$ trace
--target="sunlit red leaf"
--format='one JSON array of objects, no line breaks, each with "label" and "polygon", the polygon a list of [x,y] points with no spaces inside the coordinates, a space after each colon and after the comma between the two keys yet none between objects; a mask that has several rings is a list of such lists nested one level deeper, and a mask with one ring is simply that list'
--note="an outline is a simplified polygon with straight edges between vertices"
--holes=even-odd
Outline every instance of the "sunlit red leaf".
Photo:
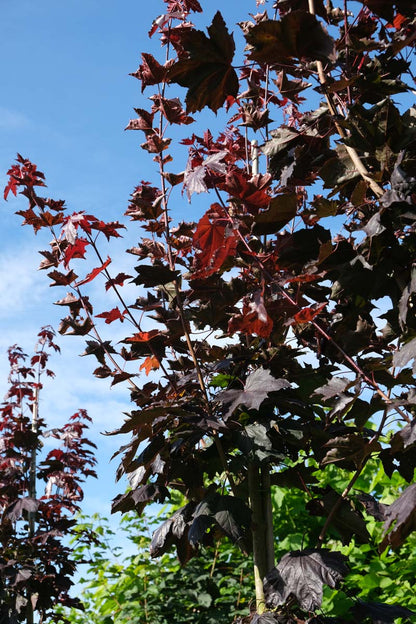
[{"label": "sunlit red leaf", "polygon": [[328,304],[324,303],[316,307],[308,307],[304,308],[300,311],[294,315],[294,320],[299,324],[303,324],[311,322],[326,306]]},{"label": "sunlit red leaf", "polygon": [[272,332],[273,326],[273,321],[268,314],[264,303],[264,299],[261,291],[257,291],[251,301],[244,300],[242,314],[233,316],[230,321],[228,327],[229,334],[240,332],[249,335],[255,334],[261,337],[268,338]]},{"label": "sunlit red leaf", "polygon": [[400,30],[403,25],[407,20],[407,18],[403,15],[399,13],[395,16],[395,17],[393,21],[393,25],[396,30]]},{"label": "sunlit red leaf", "polygon": [[4,200],[7,200],[10,190],[16,197],[18,185],[18,181],[17,180],[11,173],[13,171],[13,167],[8,171],[9,179],[9,180],[4,190]]},{"label": "sunlit red leaf", "polygon": [[95,279],[96,276],[98,275],[107,268],[107,266],[111,263],[111,259],[109,256],[106,261],[99,267],[94,268],[83,280],[81,280],[75,284],[73,286],[78,287],[82,285],[90,282]]},{"label": "sunlit red leaf", "polygon": [[208,276],[220,269],[227,257],[235,253],[238,241],[238,235],[219,204],[213,204],[208,212],[201,218],[199,222],[193,238],[193,243],[196,248],[200,250],[196,255],[195,260],[195,270],[192,272],[191,279],[197,279]]},{"label": "sunlit red leaf", "polygon": [[86,248],[88,244],[89,246],[89,241],[83,238],[77,238],[74,244],[69,244],[66,248],[64,254],[64,265],[67,269],[70,261],[75,258],[85,258]]},{"label": "sunlit red leaf", "polygon": [[233,197],[239,200],[248,207],[252,207],[258,209],[265,208],[269,205],[271,198],[268,192],[272,180],[269,174],[250,177],[243,171],[234,170],[228,173],[224,182],[218,186],[227,192]]},{"label": "sunlit red leaf", "polygon": [[132,336],[128,338],[127,338],[125,342],[131,343],[138,342],[148,342],[160,334],[160,332],[159,331],[155,329],[148,332],[142,332],[136,333]]},{"label": "sunlit red leaf", "polygon": [[146,375],[149,375],[151,371],[156,370],[160,367],[160,363],[158,359],[154,356],[153,355],[147,357],[140,367],[140,370],[145,370]]},{"label": "sunlit red leaf", "polygon": [[95,315],[98,318],[104,318],[106,324],[109,324],[116,320],[120,320],[122,323],[124,320],[124,318],[127,312],[126,309],[124,312],[120,312],[119,308],[115,306],[112,310]]}]

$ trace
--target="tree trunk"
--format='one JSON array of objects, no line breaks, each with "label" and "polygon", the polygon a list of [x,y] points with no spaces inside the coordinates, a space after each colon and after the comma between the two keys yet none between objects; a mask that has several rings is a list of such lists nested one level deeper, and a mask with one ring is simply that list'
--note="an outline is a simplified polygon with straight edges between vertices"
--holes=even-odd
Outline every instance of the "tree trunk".
[{"label": "tree trunk", "polygon": [[248,482],[250,503],[252,514],[253,559],[256,599],[256,610],[260,615],[265,609],[265,602],[263,586],[263,580],[268,571],[273,567],[274,563],[273,530],[271,501],[270,478],[270,474],[268,468],[260,468],[251,461],[248,467]]}]

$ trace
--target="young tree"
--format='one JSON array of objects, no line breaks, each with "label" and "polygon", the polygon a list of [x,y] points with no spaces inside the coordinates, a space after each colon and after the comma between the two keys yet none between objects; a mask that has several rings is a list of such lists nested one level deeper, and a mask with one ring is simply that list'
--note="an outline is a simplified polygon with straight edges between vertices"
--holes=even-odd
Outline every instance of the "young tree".
[{"label": "young tree", "polygon": [[[47,617],[52,621],[59,619],[54,614],[55,605],[82,606],[79,600],[70,596],[69,592],[76,567],[76,561],[70,558],[71,548],[63,541],[72,531],[76,521],[73,517],[83,497],[81,484],[87,476],[96,476],[93,467],[96,459],[88,446],[96,446],[83,436],[90,420],[85,410],[78,410],[63,427],[47,430],[45,421],[39,414],[39,394],[42,387],[41,379],[45,375],[54,377],[54,373],[47,367],[51,349],[60,351],[54,340],[55,334],[51,328],[45,327],[38,333],[38,344],[30,360],[20,347],[13,345],[8,351],[10,367],[9,390],[1,406],[0,439],[0,507],[1,511],[0,534],[2,549],[0,560],[0,619],[3,624],[33,623],[35,613],[40,623]],[[48,436],[61,441],[61,446],[42,453],[43,442]],[[38,494],[40,480],[46,483],[42,495]]]},{"label": "young tree", "polygon": [[[4,195],[21,189],[30,206],[19,214],[37,231],[46,227],[54,236],[50,250],[40,252],[52,283],[72,291],[57,303],[69,308],[59,332],[88,336],[86,352],[98,360],[97,376],[130,383],[133,409],[119,432],[132,434],[131,443],[121,449],[122,457],[117,476],[127,475],[132,488],[114,500],[113,511],[142,511],[148,503],[165,500],[177,489],[188,501],[156,530],[149,550],[157,557],[175,546],[182,565],[224,534],[246,553],[253,552],[256,608],[247,619],[256,623],[332,621],[321,613],[324,586],[334,588],[344,581],[353,562],[347,560],[354,544],[365,544],[364,553],[398,549],[415,527],[416,484],[409,484],[388,507],[373,483],[359,481],[366,467],[412,482],[415,468],[414,405],[415,313],[415,198],[416,118],[414,108],[401,112],[392,99],[415,88],[409,56],[416,40],[414,2],[370,0],[325,4],[320,0],[277,0],[271,9],[239,24],[245,37],[246,51],[235,58],[235,42],[218,10],[205,32],[193,26],[189,14],[203,11],[198,0],[165,0],[165,13],[155,20],[149,36],[159,35],[166,55],[161,62],[145,51],[136,73],[142,92],[154,87],[150,107],[139,108],[126,128],[143,132],[142,148],[152,156],[161,177],[157,186],[143,180],[134,190],[126,214],[145,231],[142,240],[129,251],[138,261],[134,276],[110,273],[111,258],[103,259],[96,239],[119,236],[120,222],[106,223],[84,212],[66,215],[64,203],[39,196],[36,187],[44,185],[44,177],[29,160],[19,156]],[[321,520],[306,532],[298,549],[287,551],[276,564],[271,492],[273,486],[288,486],[305,492],[305,511]],[[341,616],[346,620],[391,622],[411,615],[405,606],[358,602]],[[210,192],[215,198],[198,222],[175,223],[172,208],[179,185],[190,200],[195,193]],[[119,305],[96,315],[83,287],[101,274],[118,299]],[[177,135],[208,107],[225,123],[217,137],[209,130],[179,139]],[[132,329],[119,347],[101,336],[97,318],[108,324],[128,321]],[[89,249],[97,253],[99,265],[82,278],[75,274],[73,260],[84,257]],[[125,301],[122,288],[127,280],[139,287],[134,302]],[[312,89],[323,97],[317,108],[305,111],[305,100]],[[370,533],[369,515],[384,523],[381,537]],[[186,165],[173,144],[189,147]],[[175,84],[186,89],[183,109]],[[283,122],[275,127],[271,119],[281,111]]]}]

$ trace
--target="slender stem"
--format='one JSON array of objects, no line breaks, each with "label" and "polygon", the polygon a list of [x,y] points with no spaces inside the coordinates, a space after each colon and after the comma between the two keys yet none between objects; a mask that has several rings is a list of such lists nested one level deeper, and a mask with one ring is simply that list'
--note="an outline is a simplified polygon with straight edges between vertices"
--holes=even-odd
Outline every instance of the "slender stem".
[{"label": "slender stem", "polygon": [[[37,456],[37,449],[35,444],[31,451],[31,456],[29,476],[29,497],[36,499],[36,478]],[[34,390],[34,395],[32,409],[32,418],[31,429],[34,434],[37,434],[38,430],[39,399],[39,388],[37,384]],[[35,530],[35,515],[33,512],[29,512],[28,516],[29,530],[29,538],[33,537]]]},{"label": "slender stem", "polygon": [[324,539],[328,529],[336,513],[341,505],[347,497],[353,486],[359,477],[367,462],[368,456],[361,464],[354,474],[350,481],[342,493],[333,506],[327,517],[324,525],[318,537],[319,544],[322,545]]},{"label": "slender stem", "polygon": [[[119,300],[122,306],[127,312],[127,314],[132,323],[140,332],[141,328],[140,324],[133,315],[124,300],[118,288],[113,283],[111,288]],[[158,356],[151,343],[151,341],[147,341],[147,345],[152,354],[157,360],[162,371],[171,384],[174,389],[177,390],[175,381],[168,372],[162,361]],[[95,243],[90,235],[87,235],[96,254],[102,265],[104,261]],[[122,369],[115,362],[114,358],[110,357],[110,354],[106,351],[108,357],[121,373]],[[111,276],[108,270],[105,268],[104,273],[108,280],[111,280]],[[95,328],[96,325],[83,304],[83,309],[88,315]],[[82,302],[81,293],[77,287],[77,294]],[[103,341],[98,337],[99,343],[103,345]],[[139,388],[133,383],[131,384],[137,389]],[[97,336],[98,336],[98,332],[96,332]]]},{"label": "slender stem", "polygon": [[266,560],[266,573],[270,571],[275,565],[274,547],[273,513],[271,495],[271,484],[270,469],[268,465],[261,468],[261,475],[263,499],[263,507],[265,522],[265,538]]},{"label": "slender stem", "polygon": [[[179,280],[175,278],[174,282],[176,306],[189,352],[193,362],[198,381],[202,394],[204,404],[208,415],[212,417],[212,410],[206,386],[199,361],[191,338],[191,330],[188,321],[185,316]],[[172,252],[171,235],[169,223],[169,210],[167,197],[164,164],[162,154],[159,154],[158,160],[161,186],[165,236],[169,268],[173,271],[175,270],[175,260]],[[222,466],[230,485],[233,494],[236,495],[236,489],[234,479],[228,468],[227,461],[221,441],[214,430],[212,434]],[[162,135],[163,125],[163,115],[160,110],[159,117],[159,134]],[[160,94],[163,98],[166,86],[164,82]],[[169,42],[166,49],[166,62],[169,57]]]},{"label": "slender stem", "polygon": [[[317,63],[317,69],[320,83],[324,90],[324,94],[327,102],[329,111],[333,119],[335,127],[340,137],[344,140],[347,138],[347,134],[344,129],[337,120],[338,113],[331,96],[326,90],[327,81],[327,77],[324,70],[322,62],[318,60]],[[355,149],[349,146],[344,144],[346,150],[361,177],[367,182],[374,193],[379,198],[384,194],[384,190],[370,175]],[[314,0],[308,0],[309,11],[312,15],[316,15]]]},{"label": "slender stem", "polygon": [[[30,498],[36,499],[36,480],[37,458],[37,440],[31,451],[31,456],[29,474],[29,489],[28,493]],[[38,430],[39,404],[39,383],[35,384],[32,410],[32,418],[31,429],[34,434],[37,434]],[[34,620],[34,612],[31,597],[32,599],[30,588],[28,588],[27,607],[27,624],[33,624]],[[28,534],[30,540],[35,536],[35,512],[31,511],[28,514]],[[38,371],[38,383],[39,381],[40,371]]]},{"label": "slender stem", "polygon": [[264,535],[264,521],[262,499],[260,490],[261,486],[259,469],[254,463],[250,461],[248,467],[248,485],[253,527],[252,531],[253,543],[253,556],[256,602],[256,611],[260,614],[264,612],[265,608],[265,600],[263,584],[263,579],[267,572],[267,562]]}]

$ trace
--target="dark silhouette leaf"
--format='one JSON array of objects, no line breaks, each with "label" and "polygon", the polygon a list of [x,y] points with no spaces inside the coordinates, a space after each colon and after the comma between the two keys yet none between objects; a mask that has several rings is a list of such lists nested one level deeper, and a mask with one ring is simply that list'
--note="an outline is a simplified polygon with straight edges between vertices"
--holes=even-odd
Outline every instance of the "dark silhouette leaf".
[{"label": "dark silhouette leaf", "polygon": [[370,536],[363,518],[359,511],[353,508],[351,503],[347,500],[340,501],[341,496],[330,487],[321,497],[310,500],[306,506],[311,515],[327,517],[336,503],[338,507],[331,524],[340,535],[343,543],[348,544],[354,535],[358,543],[368,543]]},{"label": "dark silhouette leaf", "polygon": [[283,556],[278,565],[265,577],[264,586],[266,605],[273,608],[283,605],[290,596],[294,596],[303,610],[313,611],[321,606],[323,595],[323,585],[325,584],[332,588],[336,587],[337,583],[350,571],[345,562],[346,558],[342,554],[322,549],[308,549],[289,553]]},{"label": "dark silhouette leaf", "polygon": [[260,235],[276,233],[291,221],[296,216],[298,199],[297,198],[296,193],[285,193],[274,197],[271,199],[269,208],[266,210],[261,212],[257,215],[252,229],[254,234]]},{"label": "dark silhouette leaf", "polygon": [[248,409],[253,409],[258,410],[263,401],[265,400],[270,392],[277,391],[290,387],[290,383],[284,379],[277,379],[273,377],[269,370],[258,368],[248,376],[243,390],[227,390],[220,393],[217,398],[225,404],[231,403],[226,416],[230,416],[239,405],[243,405]]},{"label": "dark silhouette leaf", "polygon": [[190,525],[192,521],[192,515],[195,508],[195,503],[189,503],[178,510],[154,532],[150,547],[150,555],[153,557],[157,557],[169,550],[173,544],[178,544],[183,537],[187,534]]},{"label": "dark silhouette leaf", "polygon": [[146,287],[152,287],[166,284],[175,281],[179,276],[179,272],[170,270],[168,267],[154,264],[153,266],[141,265],[135,268],[138,275],[133,281],[138,285],[142,284]]},{"label": "dark silhouette leaf", "polygon": [[384,521],[386,517],[386,512],[388,505],[381,503],[371,495],[366,493],[361,493],[357,495],[357,499],[362,503],[365,508],[366,512],[374,517],[378,521]]},{"label": "dark silhouette leaf", "polygon": [[394,624],[397,618],[410,618],[416,615],[415,612],[399,605],[394,605],[379,603],[366,602],[359,600],[352,609],[352,613],[359,623],[370,617],[373,624]]},{"label": "dark silhouette leaf", "polygon": [[241,499],[231,496],[222,496],[218,494],[213,494],[201,502],[196,508],[193,515],[194,519],[189,530],[188,538],[192,546],[195,546],[202,541],[207,530],[213,525],[217,525],[226,536],[228,537],[244,551],[246,550],[246,542],[247,532],[251,522],[251,511]]},{"label": "dark silhouette leaf", "polygon": [[[383,526],[384,532],[384,538],[380,545],[379,550],[381,552],[388,546],[395,549],[402,545],[410,533],[416,530],[416,484],[412,484],[404,490],[400,497],[389,506],[385,512],[385,522]],[[393,522],[395,523],[392,529]]]},{"label": "dark silhouette leaf", "polygon": [[33,513],[37,511],[39,506],[39,501],[33,498],[29,497],[22,497],[24,498],[19,498],[7,507],[5,511],[5,515],[11,520],[9,521],[15,522],[23,516],[24,511],[28,512]]},{"label": "dark silhouette leaf", "polygon": [[238,90],[238,76],[231,65],[235,48],[233,36],[229,34],[224,21],[219,10],[215,15],[211,25],[208,29],[208,38],[202,31],[196,30],[184,31],[181,38],[181,44],[187,53],[188,58],[181,59],[172,66],[168,72],[168,80],[189,88],[186,97],[187,111],[192,113],[198,111],[207,106],[215,112],[222,106],[228,96],[236,97]]},{"label": "dark silhouette leaf", "polygon": [[335,46],[334,41],[316,18],[307,11],[299,10],[288,13],[280,21],[268,20],[262,21],[248,31],[245,35],[247,42],[253,49],[249,57],[259,62],[269,64],[284,63],[293,58],[301,60],[314,60],[335,61]]}]

